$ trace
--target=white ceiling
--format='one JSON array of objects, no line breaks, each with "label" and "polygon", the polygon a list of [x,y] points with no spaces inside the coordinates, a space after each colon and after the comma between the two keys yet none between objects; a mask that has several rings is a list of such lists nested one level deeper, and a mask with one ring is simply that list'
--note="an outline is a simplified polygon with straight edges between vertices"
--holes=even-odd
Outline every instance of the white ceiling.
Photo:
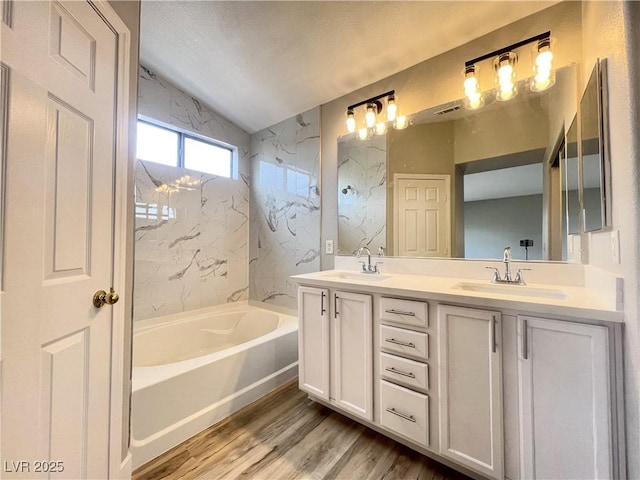
[{"label": "white ceiling", "polygon": [[248,132],[252,133],[377,81],[545,8],[558,1],[532,1],[300,1],[282,2],[260,1],[207,1],[143,0],[141,19],[141,63],[201,100]]}]

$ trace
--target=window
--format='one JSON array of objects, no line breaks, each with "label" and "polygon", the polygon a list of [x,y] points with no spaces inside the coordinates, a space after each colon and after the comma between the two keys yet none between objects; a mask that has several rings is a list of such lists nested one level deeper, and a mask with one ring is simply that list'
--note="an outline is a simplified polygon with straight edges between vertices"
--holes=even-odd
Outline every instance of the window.
[{"label": "window", "polygon": [[177,160],[179,149],[179,133],[144,122],[138,121],[137,132],[137,158],[141,160],[145,160],[166,165],[177,166]]},{"label": "window", "polygon": [[233,171],[234,148],[210,140],[202,139],[186,133],[163,127],[138,119],[137,126],[137,159],[149,161],[166,165],[180,167],[224,177],[231,178]]}]

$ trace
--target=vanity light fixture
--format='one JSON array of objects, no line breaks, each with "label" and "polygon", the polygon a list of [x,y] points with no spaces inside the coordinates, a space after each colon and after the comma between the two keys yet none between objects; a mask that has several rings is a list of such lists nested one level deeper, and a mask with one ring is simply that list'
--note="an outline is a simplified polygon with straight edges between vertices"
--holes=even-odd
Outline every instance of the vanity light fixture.
[{"label": "vanity light fixture", "polygon": [[[357,137],[362,140],[366,140],[375,134],[378,135],[384,134],[387,130],[387,122],[393,122],[394,128],[403,128],[407,124],[405,116],[402,121],[398,115],[398,106],[396,101],[395,90],[387,92],[349,106],[347,110],[346,128],[349,133],[357,132]],[[359,129],[356,117],[358,107],[364,107],[364,112],[363,117],[358,118],[364,118],[364,125]],[[379,118],[384,109],[386,118]]]},{"label": "vanity light fixture", "polygon": [[493,66],[496,73],[495,82],[496,86],[495,97],[497,101],[508,101],[518,94],[516,68],[519,59],[516,50],[526,45],[534,43],[532,64],[533,68],[533,76],[529,83],[529,88],[535,92],[546,90],[555,83],[555,73],[553,67],[553,53],[552,48],[555,42],[551,37],[551,31],[543,33],[516,43],[465,62],[465,67],[463,73],[464,77],[465,107],[469,109],[478,109],[484,104],[484,96],[480,88],[478,72],[479,63],[489,59],[493,59]]}]

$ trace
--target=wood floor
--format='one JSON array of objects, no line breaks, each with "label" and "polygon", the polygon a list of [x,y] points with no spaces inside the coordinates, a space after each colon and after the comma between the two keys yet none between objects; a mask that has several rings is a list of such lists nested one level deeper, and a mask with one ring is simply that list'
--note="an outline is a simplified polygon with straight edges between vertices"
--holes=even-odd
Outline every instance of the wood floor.
[{"label": "wood floor", "polygon": [[267,480],[294,479],[430,479],[439,480],[468,478],[337,413],[310,400],[297,387],[297,378],[273,392],[139,468],[133,473],[133,480],[154,479],[234,479],[238,478]]}]

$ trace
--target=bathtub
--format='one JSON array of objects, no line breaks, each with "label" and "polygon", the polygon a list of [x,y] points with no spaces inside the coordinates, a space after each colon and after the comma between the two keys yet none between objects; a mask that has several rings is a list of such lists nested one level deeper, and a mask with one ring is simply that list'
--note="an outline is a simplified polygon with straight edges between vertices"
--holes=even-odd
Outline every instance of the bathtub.
[{"label": "bathtub", "polygon": [[165,316],[136,322],[133,339],[132,409],[131,418],[131,445],[134,469],[250,403],[297,375],[298,354],[297,349],[297,317],[246,304],[231,304]]}]

